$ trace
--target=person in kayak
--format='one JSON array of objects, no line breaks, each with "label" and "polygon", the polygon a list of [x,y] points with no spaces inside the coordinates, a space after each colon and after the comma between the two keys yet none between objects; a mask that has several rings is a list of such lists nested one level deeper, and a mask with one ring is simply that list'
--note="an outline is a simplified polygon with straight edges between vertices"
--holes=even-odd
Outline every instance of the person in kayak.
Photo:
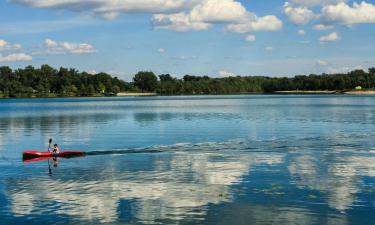
[{"label": "person in kayak", "polygon": [[59,148],[57,144],[54,144],[53,149],[53,151],[52,152],[56,154],[60,153],[59,152]]}]

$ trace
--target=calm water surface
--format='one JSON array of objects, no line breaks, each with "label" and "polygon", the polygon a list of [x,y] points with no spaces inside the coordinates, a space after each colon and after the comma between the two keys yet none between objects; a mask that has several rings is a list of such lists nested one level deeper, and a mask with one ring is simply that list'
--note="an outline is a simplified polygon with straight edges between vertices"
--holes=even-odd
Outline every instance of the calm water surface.
[{"label": "calm water surface", "polygon": [[[276,96],[250,96],[115,98],[13,99],[0,100],[0,224],[95,224],[99,223],[116,224],[322,224],[375,224],[375,96]],[[88,152],[87,157],[28,163],[22,162],[22,151],[29,149],[46,149],[50,137],[64,149],[81,149]]]}]

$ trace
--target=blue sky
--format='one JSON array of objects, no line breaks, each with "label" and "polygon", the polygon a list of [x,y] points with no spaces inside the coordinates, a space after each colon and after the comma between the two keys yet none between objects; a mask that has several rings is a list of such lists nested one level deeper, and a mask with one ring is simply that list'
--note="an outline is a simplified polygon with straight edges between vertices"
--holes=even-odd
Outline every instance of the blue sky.
[{"label": "blue sky", "polygon": [[315,0],[292,0],[288,1],[274,0],[134,0],[89,0],[85,1],[73,0],[9,0],[0,2],[0,65],[8,65],[14,68],[30,65],[37,66],[49,64],[55,67],[65,66],[92,72],[107,72],[128,80],[139,70],[151,70],[158,74],[169,73],[179,77],[187,74],[215,76],[246,75],[290,76],[300,74],[345,72],[349,70],[360,68],[364,69],[375,66],[375,1]]}]

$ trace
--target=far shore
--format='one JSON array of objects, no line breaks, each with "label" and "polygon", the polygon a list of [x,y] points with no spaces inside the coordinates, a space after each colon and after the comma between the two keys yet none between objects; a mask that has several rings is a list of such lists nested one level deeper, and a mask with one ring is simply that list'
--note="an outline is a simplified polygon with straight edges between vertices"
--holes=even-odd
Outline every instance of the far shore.
[{"label": "far shore", "polygon": [[360,90],[342,91],[330,91],[326,90],[314,91],[308,91],[296,90],[292,90],[290,91],[277,91],[274,93],[285,94],[341,94],[360,95],[375,95],[375,90]]},{"label": "far shore", "polygon": [[120,92],[122,93],[117,93],[117,96],[121,97],[130,96],[128,97],[135,96],[155,96],[158,94],[156,93],[134,93]]},{"label": "far shore", "polygon": [[325,90],[319,91],[310,91],[296,90],[292,90],[290,91],[277,91],[274,93],[287,94],[338,94],[343,92],[333,91],[329,91]]},{"label": "far shore", "polygon": [[[271,94],[281,94],[308,95],[330,95],[334,94],[343,95],[375,95],[375,90],[371,89],[372,90],[358,90],[342,91],[336,90],[338,91],[330,91],[326,90],[316,91],[304,91],[300,90],[282,91],[276,91],[272,93],[261,92],[247,93],[241,93],[223,94],[226,95],[249,95],[260,94],[258,95],[266,94],[264,95]],[[143,93],[139,92],[135,93],[127,92],[121,92],[111,96],[124,97],[140,97],[145,96],[143,97],[152,96],[164,96],[157,93],[150,92],[148,93]],[[76,97],[81,97],[79,96],[57,96],[53,95],[55,96],[46,96],[44,97],[40,96],[40,97],[33,96],[25,97],[27,96],[17,98],[55,98]],[[1,95],[0,94],[0,99],[6,99],[10,97],[5,97]],[[96,96],[89,96],[92,97],[102,97],[98,95]],[[211,94],[199,94],[202,95],[213,95]],[[180,95],[168,95],[171,96],[182,96]]]},{"label": "far shore", "polygon": [[368,91],[350,91],[344,93],[346,94],[361,95],[375,95],[375,90],[370,90]]}]

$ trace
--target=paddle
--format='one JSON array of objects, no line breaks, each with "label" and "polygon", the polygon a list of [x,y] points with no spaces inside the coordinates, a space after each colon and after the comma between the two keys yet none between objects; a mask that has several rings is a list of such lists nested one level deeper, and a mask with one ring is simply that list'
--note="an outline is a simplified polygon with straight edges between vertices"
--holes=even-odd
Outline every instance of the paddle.
[{"label": "paddle", "polygon": [[[48,163],[49,175],[51,176],[52,175],[52,171],[50,165],[50,159],[48,159]],[[51,142],[52,144],[52,139],[51,138],[49,139],[48,152],[50,152]]]},{"label": "paddle", "polygon": [[52,144],[52,139],[51,138],[49,139],[48,152],[50,152],[51,142]]}]

